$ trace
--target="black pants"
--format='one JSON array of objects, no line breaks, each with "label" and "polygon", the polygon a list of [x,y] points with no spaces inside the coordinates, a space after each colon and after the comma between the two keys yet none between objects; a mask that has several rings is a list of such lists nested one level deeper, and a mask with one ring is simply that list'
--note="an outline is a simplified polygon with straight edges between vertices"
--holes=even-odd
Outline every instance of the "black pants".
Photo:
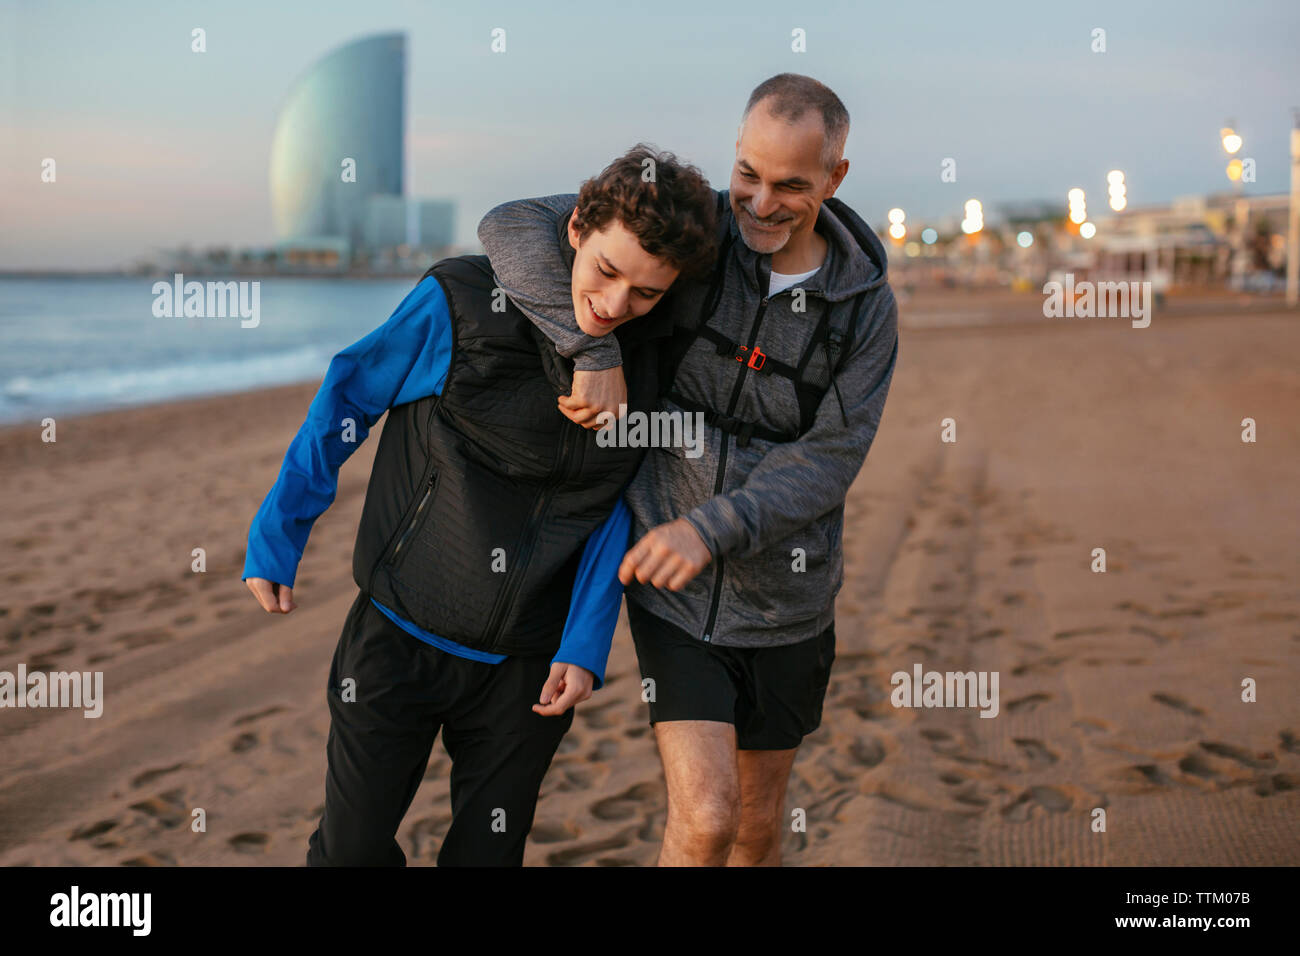
[{"label": "black pants", "polygon": [[573,709],[558,717],[542,717],[531,710],[549,673],[550,657],[510,657],[498,664],[473,661],[445,652],[401,630],[360,593],[349,613],[331,665],[328,690],[331,724],[327,747],[326,803],[321,821],[309,840],[308,866],[405,866],[406,858],[394,836],[421,782],[439,729],[452,763],[450,790],[453,819],[438,856],[438,865],[521,866],[542,780],[560,741],[573,722]]}]

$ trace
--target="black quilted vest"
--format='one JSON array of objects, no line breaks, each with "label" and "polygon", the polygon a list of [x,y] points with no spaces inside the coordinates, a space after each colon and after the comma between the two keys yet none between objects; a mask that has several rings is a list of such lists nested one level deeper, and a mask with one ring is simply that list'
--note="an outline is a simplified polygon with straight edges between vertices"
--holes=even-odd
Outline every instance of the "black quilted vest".
[{"label": "black quilted vest", "polygon": [[[517,655],[554,654],[558,648],[583,547],[590,534],[608,516],[641,461],[645,449],[598,446],[595,433],[571,422],[556,409],[556,397],[571,389],[572,367],[504,295],[494,295],[495,283],[487,256],[464,256],[440,261],[426,272],[443,286],[452,316],[454,349],[443,391],[390,409],[379,441],[353,555],[353,577],[361,589],[400,616],[437,635],[482,651]],[[615,329],[622,350],[630,410],[653,411],[672,324],[662,301],[656,309]],[[561,244],[570,262],[573,256],[566,241]]]}]

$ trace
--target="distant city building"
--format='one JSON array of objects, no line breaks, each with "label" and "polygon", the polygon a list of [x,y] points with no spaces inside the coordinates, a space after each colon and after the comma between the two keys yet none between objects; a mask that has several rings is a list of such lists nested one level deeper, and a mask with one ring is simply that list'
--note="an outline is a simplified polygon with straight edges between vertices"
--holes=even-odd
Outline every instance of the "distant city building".
[{"label": "distant city building", "polygon": [[[276,238],[282,243],[341,237],[354,247],[364,244],[367,198],[378,195],[401,197],[404,190],[404,144],[406,49],[404,34],[385,34],[355,40],[323,57],[296,80],[285,101],[273,134],[270,162],[270,193]],[[355,182],[347,181],[345,163],[349,159],[355,164]]]},{"label": "distant city building", "polygon": [[407,243],[408,229],[408,201],[399,195],[375,195],[367,198],[365,206],[364,226],[362,234],[362,243],[368,248],[382,248],[401,245]]},{"label": "distant city building", "polygon": [[371,250],[375,250],[404,245],[414,248],[439,249],[452,245],[454,237],[454,219],[455,203],[447,200],[418,200],[388,195],[370,196],[366,201],[362,245]]},{"label": "distant city building", "polygon": [[404,122],[406,47],[404,34],[384,34],[353,41],[320,59],[295,82],[282,108],[273,136],[270,169],[272,211],[277,240],[274,263],[293,271],[329,271],[369,265],[398,270],[421,260],[421,252],[445,250],[453,244],[455,207],[453,201],[404,197]]},{"label": "distant city building", "polygon": [[418,209],[417,217],[418,229],[414,240],[411,244],[430,249],[444,248],[453,245],[455,203],[448,200],[421,200],[412,202]]}]

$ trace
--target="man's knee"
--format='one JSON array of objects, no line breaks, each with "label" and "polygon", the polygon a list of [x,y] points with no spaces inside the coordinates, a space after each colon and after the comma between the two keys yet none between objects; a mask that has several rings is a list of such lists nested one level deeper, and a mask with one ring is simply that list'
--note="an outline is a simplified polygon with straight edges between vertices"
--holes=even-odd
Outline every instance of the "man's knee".
[{"label": "man's knee", "polygon": [[739,793],[724,789],[702,794],[681,795],[676,799],[670,794],[668,814],[670,823],[699,852],[712,855],[726,852],[736,840],[740,824]]},{"label": "man's knee", "polygon": [[734,843],[735,850],[749,860],[763,860],[779,848],[782,837],[779,809],[766,808],[761,811],[747,807],[742,812]]}]

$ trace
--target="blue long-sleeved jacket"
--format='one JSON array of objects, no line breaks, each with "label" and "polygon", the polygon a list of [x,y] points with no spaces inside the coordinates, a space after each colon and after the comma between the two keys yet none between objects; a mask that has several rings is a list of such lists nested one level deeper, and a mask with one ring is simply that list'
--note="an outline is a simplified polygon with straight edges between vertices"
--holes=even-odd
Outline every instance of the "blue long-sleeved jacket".
[{"label": "blue long-sleeved jacket", "polygon": [[[450,313],[443,290],[435,278],[427,277],[411,290],[384,324],[334,356],[302,426],[290,444],[277,479],[254,518],[250,529],[243,578],[258,577],[292,587],[312,525],[336,497],[338,470],[388,408],[442,392],[450,365],[453,346]],[[594,689],[601,686],[623,591],[616,572],[627,545],[631,515],[620,498],[612,513],[585,542],[559,651],[552,661],[579,665],[595,675]],[[506,656],[471,649],[422,629],[371,599],[384,614],[409,633],[454,655],[497,664]]]}]

